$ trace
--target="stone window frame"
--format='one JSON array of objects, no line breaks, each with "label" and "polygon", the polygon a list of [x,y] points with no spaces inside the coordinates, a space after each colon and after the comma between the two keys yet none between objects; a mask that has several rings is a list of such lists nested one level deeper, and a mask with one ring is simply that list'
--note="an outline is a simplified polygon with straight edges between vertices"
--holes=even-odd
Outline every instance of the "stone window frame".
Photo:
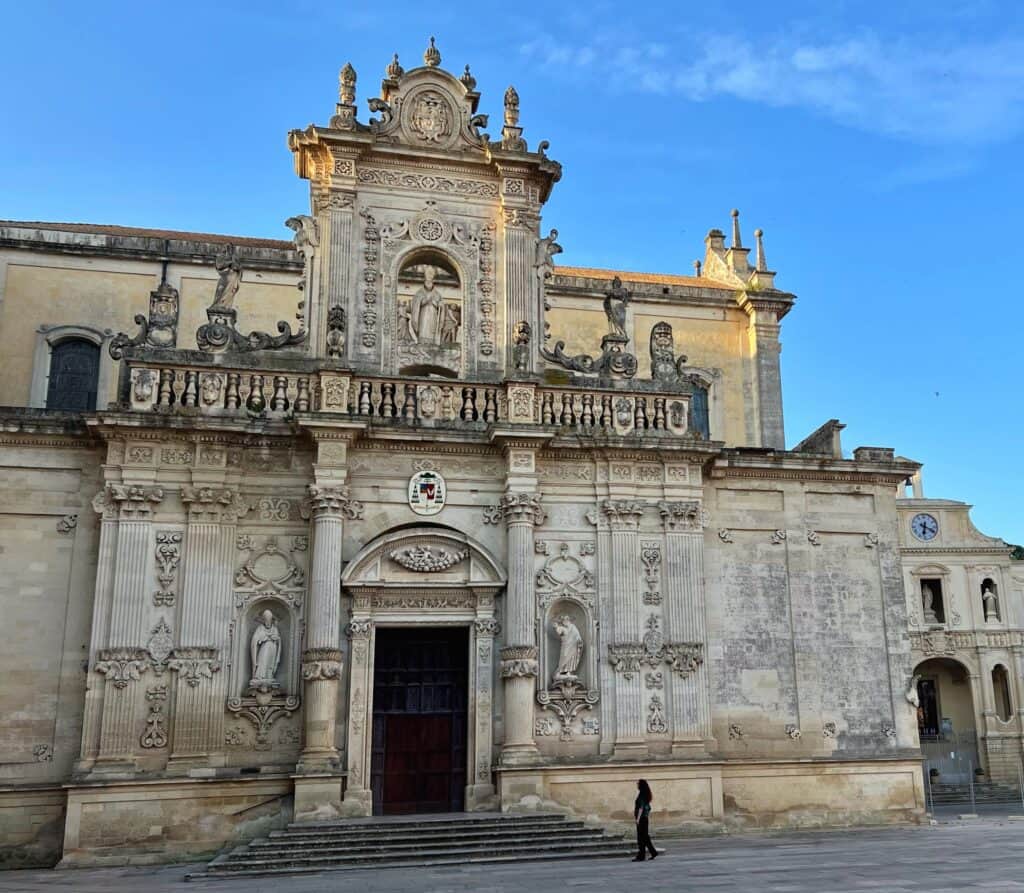
[{"label": "stone window frame", "polygon": [[90,326],[67,324],[43,324],[37,328],[28,406],[40,409],[46,408],[53,349],[62,342],[70,340],[83,340],[93,344],[99,349],[99,358],[95,409],[103,409],[109,401],[110,387],[117,374],[116,363],[109,355],[107,348],[114,334],[110,329],[101,330]]}]

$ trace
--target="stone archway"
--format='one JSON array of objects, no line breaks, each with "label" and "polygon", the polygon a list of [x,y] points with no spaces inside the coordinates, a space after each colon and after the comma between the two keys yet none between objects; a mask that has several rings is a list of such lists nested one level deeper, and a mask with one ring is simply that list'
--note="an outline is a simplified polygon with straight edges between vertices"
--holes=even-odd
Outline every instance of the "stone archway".
[{"label": "stone archway", "polygon": [[921,661],[914,669],[919,702],[918,720],[921,748],[930,770],[936,770],[935,779],[943,783],[966,784],[973,771],[979,767],[978,729],[979,680],[977,674],[961,661],[948,656],[936,656]]},{"label": "stone archway", "polygon": [[347,631],[351,642],[346,759],[347,779],[342,811],[348,815],[371,815],[373,808],[370,778],[372,743],[374,650],[377,627],[467,627],[469,646],[465,807],[468,811],[496,807],[495,789],[491,775],[495,642],[500,627],[495,616],[495,599],[506,583],[505,571],[492,554],[468,535],[446,527],[423,525],[388,531],[367,544],[345,569],[341,580],[344,592],[352,597],[351,618]]}]

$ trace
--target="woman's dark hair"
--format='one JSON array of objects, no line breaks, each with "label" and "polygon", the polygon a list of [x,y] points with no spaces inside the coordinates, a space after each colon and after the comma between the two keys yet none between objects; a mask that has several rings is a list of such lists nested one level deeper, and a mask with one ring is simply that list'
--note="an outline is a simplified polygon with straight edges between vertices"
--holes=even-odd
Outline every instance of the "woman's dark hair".
[{"label": "woman's dark hair", "polygon": [[648,803],[653,803],[653,795],[650,787],[646,780],[640,779],[637,784],[641,797]]}]

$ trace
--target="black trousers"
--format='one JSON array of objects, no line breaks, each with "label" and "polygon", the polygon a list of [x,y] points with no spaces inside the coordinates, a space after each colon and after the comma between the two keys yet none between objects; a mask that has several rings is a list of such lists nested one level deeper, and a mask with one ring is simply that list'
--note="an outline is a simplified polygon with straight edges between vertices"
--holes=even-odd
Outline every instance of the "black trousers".
[{"label": "black trousers", "polygon": [[649,817],[641,817],[637,823],[637,835],[638,851],[637,858],[642,859],[646,859],[646,851],[649,851],[652,857],[656,855],[657,851],[652,842],[649,833]]}]

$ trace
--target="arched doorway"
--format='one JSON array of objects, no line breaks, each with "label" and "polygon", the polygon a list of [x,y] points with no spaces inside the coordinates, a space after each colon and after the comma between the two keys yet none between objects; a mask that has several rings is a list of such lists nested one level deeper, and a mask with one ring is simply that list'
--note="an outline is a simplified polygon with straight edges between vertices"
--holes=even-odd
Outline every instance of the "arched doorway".
[{"label": "arched doorway", "polygon": [[915,669],[918,698],[917,716],[921,748],[933,781],[946,784],[965,784],[979,766],[976,707],[970,671],[963,663],[949,657],[937,657],[922,661]]},{"label": "arched doorway", "polygon": [[464,533],[442,526],[417,525],[384,533],[365,546],[346,568],[342,580],[343,592],[351,598],[349,633],[351,644],[347,726],[345,812],[352,815],[465,810],[497,807],[492,772],[492,733],[495,702],[494,660],[499,629],[495,601],[505,583],[505,571],[485,548]]}]

